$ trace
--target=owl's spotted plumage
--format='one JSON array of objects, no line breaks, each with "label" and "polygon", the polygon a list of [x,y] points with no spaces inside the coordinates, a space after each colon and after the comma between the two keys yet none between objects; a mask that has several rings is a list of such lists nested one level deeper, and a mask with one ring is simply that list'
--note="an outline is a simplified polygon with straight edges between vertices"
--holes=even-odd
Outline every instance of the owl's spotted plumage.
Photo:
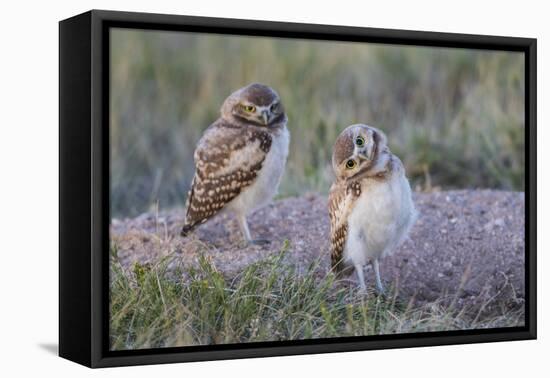
[{"label": "owl's spotted plumage", "polygon": [[251,211],[269,202],[276,192],[288,156],[289,134],[286,127],[287,119],[278,95],[273,89],[261,84],[252,84],[235,92],[226,99],[221,109],[221,117],[207,129],[197,144],[194,156],[196,170],[188,197],[186,219],[182,231],[183,237],[197,225],[206,221],[223,210],[232,210],[236,215],[246,240],[252,243],[246,217]]},{"label": "owl's spotted plumage", "polygon": [[342,182],[332,185],[329,197],[329,213],[331,221],[331,263],[333,268],[339,272],[343,271],[345,267],[342,260],[348,232],[348,227],[347,220],[355,201],[361,194],[361,184],[357,182],[346,183]]},{"label": "owl's spotted plumage", "polygon": [[363,269],[367,262],[372,262],[376,277],[376,285],[379,291],[383,291],[379,270],[379,258],[392,253],[406,236],[416,217],[409,184],[401,160],[391,153],[387,145],[387,138],[380,130],[366,125],[359,124],[350,126],[343,131],[337,139],[333,148],[333,168],[336,174],[336,180],[329,193],[329,213],[331,221],[331,262],[334,270],[340,274],[355,269],[357,273],[361,288],[365,289]]}]

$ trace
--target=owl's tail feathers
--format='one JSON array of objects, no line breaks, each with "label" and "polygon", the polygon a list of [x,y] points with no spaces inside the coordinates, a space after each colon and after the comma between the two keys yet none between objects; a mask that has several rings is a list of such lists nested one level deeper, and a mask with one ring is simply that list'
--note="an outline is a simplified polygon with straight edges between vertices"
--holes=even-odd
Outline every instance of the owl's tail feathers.
[{"label": "owl's tail feathers", "polygon": [[196,224],[197,223],[188,223],[184,224],[180,233],[180,236],[185,237],[195,228]]}]

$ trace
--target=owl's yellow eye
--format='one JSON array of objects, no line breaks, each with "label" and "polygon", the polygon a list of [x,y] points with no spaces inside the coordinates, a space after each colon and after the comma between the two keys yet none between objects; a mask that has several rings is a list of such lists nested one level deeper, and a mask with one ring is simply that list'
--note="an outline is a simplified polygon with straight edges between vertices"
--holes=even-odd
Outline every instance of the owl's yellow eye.
[{"label": "owl's yellow eye", "polygon": [[355,168],[357,163],[356,162],[355,160],[351,159],[346,162],[346,167],[347,169],[351,169]]},{"label": "owl's yellow eye", "polygon": [[243,105],[243,108],[245,112],[250,113],[254,113],[256,109],[255,106],[249,105]]},{"label": "owl's yellow eye", "polygon": [[364,145],[365,144],[365,140],[364,139],[362,136],[358,136],[355,141],[355,144],[360,147]]}]

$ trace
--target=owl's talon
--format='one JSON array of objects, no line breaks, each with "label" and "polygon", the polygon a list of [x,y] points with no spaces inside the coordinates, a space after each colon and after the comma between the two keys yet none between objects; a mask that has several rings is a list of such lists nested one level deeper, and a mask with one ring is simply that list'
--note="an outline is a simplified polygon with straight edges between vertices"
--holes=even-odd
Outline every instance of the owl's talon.
[{"label": "owl's talon", "polygon": [[254,245],[263,246],[271,243],[271,241],[266,239],[252,239],[254,240],[250,240],[247,242],[251,245]]},{"label": "owl's talon", "polygon": [[377,296],[383,299],[387,298],[386,291],[385,292],[384,288],[378,288],[377,286],[376,291]]}]

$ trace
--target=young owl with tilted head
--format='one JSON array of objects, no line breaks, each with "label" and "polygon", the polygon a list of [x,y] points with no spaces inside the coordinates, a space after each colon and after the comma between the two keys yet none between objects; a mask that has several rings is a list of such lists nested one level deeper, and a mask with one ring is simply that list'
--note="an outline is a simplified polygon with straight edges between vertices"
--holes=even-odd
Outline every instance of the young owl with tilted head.
[{"label": "young owl with tilted head", "polygon": [[246,218],[252,211],[268,203],[276,193],[287,159],[289,144],[289,133],[286,126],[287,120],[280,98],[276,91],[266,85],[253,83],[234,92],[225,100],[221,108],[221,117],[208,127],[199,141],[194,154],[195,173],[188,196],[186,219],[180,235],[185,236],[194,228],[222,211],[230,210],[235,214],[247,243],[262,244],[267,240],[252,240]]},{"label": "young owl with tilted head", "polygon": [[339,274],[355,269],[362,291],[366,290],[363,268],[368,262],[372,263],[375,276],[376,287],[380,294],[384,292],[379,270],[379,259],[392,253],[406,237],[416,217],[416,213],[412,199],[410,186],[405,174],[404,168],[398,157],[392,154],[387,145],[387,138],[381,131],[373,127],[361,124],[348,126],[338,137],[333,147],[332,164],[337,178],[330,190],[329,199],[329,212],[331,223],[331,260],[333,268]]}]

